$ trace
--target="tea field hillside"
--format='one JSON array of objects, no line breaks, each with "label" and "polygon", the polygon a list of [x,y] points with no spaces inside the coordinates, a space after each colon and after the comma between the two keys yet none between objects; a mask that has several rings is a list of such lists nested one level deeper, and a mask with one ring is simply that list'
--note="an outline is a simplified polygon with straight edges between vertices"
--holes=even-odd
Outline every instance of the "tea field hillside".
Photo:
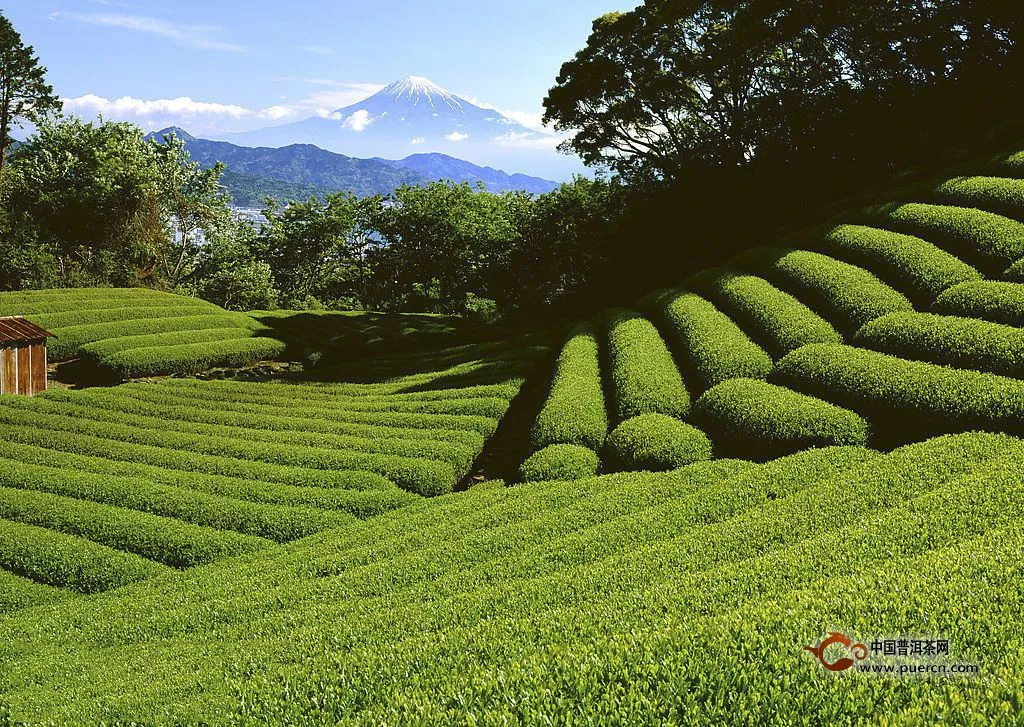
[{"label": "tea field hillside", "polygon": [[[1018,154],[838,216],[829,223],[756,248],[624,307],[600,311],[562,331],[487,340],[487,331],[438,317],[402,320],[327,314],[261,312],[232,318],[242,340],[272,340],[289,352],[317,348],[316,367],[264,383],[174,378],[0,399],[0,724],[125,723],[160,724],[847,724],[876,715],[893,724],[1010,724],[1024,711],[1024,565],[1024,183]],[[89,313],[56,300],[159,293],[80,292],[0,297],[5,313],[25,314],[86,349],[124,336],[73,330],[121,323],[97,321],[62,327],[44,317]],[[865,649],[841,674],[807,652],[835,632]],[[174,359],[188,342],[140,346]],[[151,321],[222,316],[196,301],[197,316],[151,316]],[[926,661],[908,652],[910,642],[934,645]]]}]

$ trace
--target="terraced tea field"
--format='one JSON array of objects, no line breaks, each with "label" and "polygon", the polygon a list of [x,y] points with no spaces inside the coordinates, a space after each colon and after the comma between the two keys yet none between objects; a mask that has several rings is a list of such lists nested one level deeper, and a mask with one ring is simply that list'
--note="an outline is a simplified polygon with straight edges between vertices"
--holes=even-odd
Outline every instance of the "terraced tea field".
[{"label": "terraced tea field", "polygon": [[55,334],[48,351],[50,361],[59,362],[80,358],[107,376],[117,379],[134,378],[173,373],[196,373],[218,366],[240,366],[280,356],[285,351],[285,343],[265,335],[268,329],[246,315],[228,312],[206,301],[142,288],[134,289],[99,288],[14,292],[0,293],[0,316],[14,315],[26,317]]},{"label": "terraced tea field", "polygon": [[[756,248],[626,307],[601,311],[552,337],[537,335],[430,350],[419,341],[447,340],[449,320],[408,320],[408,344],[403,320],[365,317],[351,330],[326,315],[256,314],[278,329],[294,317],[292,351],[335,330],[348,346],[367,345],[371,358],[326,353],[314,371],[275,382],[171,380],[0,398],[0,723],[435,724],[843,724],[880,715],[893,724],[1012,724],[1021,721],[1024,584],[1024,196],[1024,153],[895,195],[893,202],[841,214],[832,223]],[[834,631],[868,643],[920,637],[943,640],[942,675],[830,673],[806,651]]]}]

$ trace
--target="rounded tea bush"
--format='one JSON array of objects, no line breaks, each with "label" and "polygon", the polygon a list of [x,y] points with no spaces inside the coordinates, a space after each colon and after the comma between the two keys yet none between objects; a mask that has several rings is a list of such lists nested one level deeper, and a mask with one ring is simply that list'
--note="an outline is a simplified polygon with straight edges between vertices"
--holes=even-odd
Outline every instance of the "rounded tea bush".
[{"label": "rounded tea bush", "polygon": [[706,435],[698,429],[677,419],[663,414],[651,413],[631,418],[619,425],[608,437],[606,443],[610,463],[616,470],[642,470],[659,471],[676,469],[698,461],[709,460],[712,456],[712,444]]},{"label": "rounded tea bush", "polygon": [[569,444],[553,444],[535,453],[522,463],[519,470],[519,479],[524,482],[532,482],[550,480],[573,480],[596,475],[600,465],[600,461],[596,453],[585,447]]}]

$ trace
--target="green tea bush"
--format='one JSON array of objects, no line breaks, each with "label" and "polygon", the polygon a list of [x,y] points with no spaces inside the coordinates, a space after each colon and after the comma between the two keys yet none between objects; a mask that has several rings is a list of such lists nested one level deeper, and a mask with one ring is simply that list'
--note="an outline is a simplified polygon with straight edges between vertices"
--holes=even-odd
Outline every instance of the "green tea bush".
[{"label": "green tea bush", "polygon": [[589,448],[571,444],[552,444],[534,453],[522,463],[519,469],[519,479],[523,482],[531,482],[551,480],[568,481],[596,475],[600,467],[600,460],[597,454]]},{"label": "green tea bush", "polygon": [[883,443],[918,440],[939,433],[979,430],[1024,434],[1024,382],[991,374],[949,368],[929,363],[910,361],[873,351],[845,346],[816,344],[798,349],[780,361],[771,381],[829,401],[864,415],[872,425],[872,433]]},{"label": "green tea bush", "polygon": [[166,566],[83,539],[35,526],[0,520],[0,567],[16,574],[46,585],[57,586],[84,593],[96,593],[174,571]]},{"label": "green tea bush", "polygon": [[944,204],[975,208],[1020,221],[1024,221],[1024,180],[989,176],[975,176],[971,177],[958,177],[944,182],[935,189],[932,195],[935,200]]},{"label": "green tea bush", "polygon": [[822,236],[816,247],[832,257],[869,270],[892,287],[904,294],[917,305],[926,306],[945,290],[957,284],[981,279],[981,274],[971,266],[931,243],[917,237],[865,226],[844,224],[834,228]]},{"label": "green tea bush", "polygon": [[1017,378],[1024,377],[1024,329],[977,319],[921,313],[899,313],[882,317],[865,325],[858,333],[854,341],[857,345],[891,355],[965,369],[972,369]]},{"label": "green tea bush", "polygon": [[645,413],[660,413],[684,419],[690,412],[690,398],[674,360],[655,326],[640,314],[626,310],[615,310],[606,320],[608,370],[614,401],[613,411],[617,422]]},{"label": "green tea bush", "polygon": [[81,357],[98,363],[110,356],[134,349],[157,347],[171,347],[187,344],[195,344],[251,337],[255,331],[236,327],[197,330],[174,331],[149,335],[131,336],[105,339],[84,345],[80,352]]},{"label": "green tea bush", "polygon": [[[314,510],[339,511],[360,518],[367,518],[418,501],[419,497],[397,487],[380,476],[369,473],[351,473],[344,484],[351,487],[315,487],[288,485],[229,476],[165,468],[153,465],[79,454],[4,440],[0,445],[0,458],[25,464],[125,479],[136,494],[146,491],[147,485],[164,485],[185,490],[184,496],[175,490],[166,491],[174,495],[169,509],[161,509],[167,504],[159,500],[165,490],[154,490],[154,499],[121,500],[124,494],[111,491],[109,504],[125,503],[133,508],[214,527],[252,534],[278,541],[291,540],[344,522],[344,518],[320,517]],[[89,482],[80,485],[49,489],[60,494],[79,492],[97,501],[104,501]],[[246,511],[244,503],[295,506],[298,510],[256,509]],[[188,491],[221,496],[229,500],[190,499]],[[218,514],[222,510],[232,512],[230,518]],[[195,508],[184,505],[188,501],[194,502]],[[242,501],[242,507],[231,501]]]},{"label": "green tea bush", "polygon": [[270,413],[253,414],[222,409],[216,402],[210,402],[207,409],[198,401],[172,404],[156,402],[124,395],[128,387],[122,386],[117,388],[74,391],[51,390],[36,400],[59,401],[67,407],[69,412],[79,412],[92,418],[117,421],[120,415],[134,415],[166,421],[171,428],[187,423],[287,433],[288,438],[331,434],[372,439],[397,439],[430,440],[447,442],[477,451],[481,449],[485,440],[483,435],[477,431],[458,429],[430,428],[427,421],[421,428],[380,426],[332,421],[320,417],[321,404],[309,400],[302,417],[296,411],[283,416]]},{"label": "green tea bush", "polygon": [[532,447],[536,451],[553,444],[574,444],[598,451],[603,444],[608,427],[600,369],[597,342],[593,327],[589,325],[581,325],[571,332],[558,358],[550,391],[532,427],[531,436]]},{"label": "green tea bush", "polygon": [[217,309],[213,305],[200,300],[171,295],[147,296],[133,296],[71,299],[65,298],[42,298],[12,299],[9,293],[0,293],[0,315],[4,316],[13,315],[33,317],[46,314],[67,314],[70,308],[82,312],[124,308],[136,305],[151,310],[162,308],[170,309],[177,308]]},{"label": "green tea bush", "polygon": [[686,291],[675,291],[664,295],[657,301],[661,307],[654,313],[663,323],[663,327],[686,373],[694,381],[693,388],[703,391],[726,379],[740,377],[763,378],[771,371],[773,363],[769,355],[747,336],[730,318],[705,299]]},{"label": "green tea bush", "polygon": [[187,331],[220,328],[245,328],[253,324],[250,319],[240,314],[215,313],[177,317],[144,319],[73,326],[54,331],[60,338],[50,340],[49,352],[51,361],[63,361],[77,356],[82,346],[102,339],[180,331]]},{"label": "green tea bush", "polygon": [[977,318],[1013,326],[1024,327],[1024,285],[1015,283],[994,281],[980,281],[956,285],[937,298],[932,308],[934,313]]},{"label": "green tea bush", "polygon": [[239,337],[226,340],[168,346],[155,346],[129,349],[103,357],[98,362],[101,368],[111,371],[116,376],[123,379],[153,376],[173,373],[186,374],[198,373],[216,367],[241,367],[265,360],[271,360],[279,357],[284,353],[286,346],[284,342],[272,338],[260,337]]},{"label": "green tea bush", "polygon": [[450,464],[457,470],[468,469],[481,447],[472,447],[449,442],[426,439],[405,439],[394,437],[362,437],[294,431],[251,430],[243,427],[177,422],[169,417],[136,415],[117,410],[80,406],[64,401],[37,398],[30,402],[24,399],[13,400],[0,404],[41,413],[72,417],[79,421],[92,421],[138,428],[141,438],[159,438],[161,432],[169,432],[280,444],[331,450],[349,450],[357,452],[393,454],[439,460]]},{"label": "green tea bush", "polygon": [[17,408],[18,404],[2,401],[0,408],[0,422],[49,430],[53,432],[81,434],[101,439],[181,451],[190,454],[300,467],[311,470],[364,470],[380,474],[404,489],[424,496],[452,490],[457,474],[452,466],[440,461],[410,457],[391,453],[405,451],[401,445],[385,440],[380,444],[380,454],[297,446],[224,437],[204,436],[172,431],[144,430],[119,424],[91,421]]},{"label": "green tea bush", "polygon": [[731,318],[755,341],[774,357],[778,358],[796,348],[811,343],[842,343],[842,338],[831,324],[795,298],[772,285],[762,278],[723,269],[715,269],[706,276],[696,276],[686,283],[688,287],[694,285]]},{"label": "green tea bush", "polygon": [[829,321],[843,336],[850,336],[865,323],[886,313],[914,310],[908,298],[890,287],[866,270],[818,253],[804,250],[757,248],[738,255],[732,262],[738,267],[758,273],[790,292]]},{"label": "green tea bush", "polygon": [[984,274],[993,277],[1024,256],[1024,224],[993,213],[971,208],[942,205],[911,203],[899,205],[888,205],[869,209],[864,214],[866,218],[884,227],[932,241],[975,267]]},{"label": "green tea bush", "polygon": [[715,443],[716,456],[761,460],[779,458],[808,448],[838,445],[865,445],[868,440],[868,424],[857,414],[816,398],[759,380],[734,379],[722,383],[707,392],[696,402],[692,422],[706,432]]},{"label": "green tea bush", "polygon": [[607,439],[608,460],[612,468],[618,470],[640,470],[659,471],[677,469],[696,462],[712,459],[712,445],[707,436],[697,428],[667,415],[654,413],[637,416],[625,421],[615,428]]},{"label": "green tea bush", "polygon": [[[13,612],[20,609],[60,600],[67,593],[48,586],[43,585],[5,570],[0,569],[0,616]],[[0,725],[3,725],[3,712],[0,708]]]},{"label": "green tea bush", "polygon": [[0,486],[48,493],[123,508],[218,530],[226,530],[279,542],[287,542],[351,521],[351,517],[345,513],[323,511],[307,507],[271,505],[247,502],[177,487],[156,484],[136,477],[100,475],[91,472],[63,471],[56,467],[3,459],[3,470],[0,474]]},{"label": "green tea bush", "polygon": [[261,549],[271,544],[266,540],[233,532],[226,532],[149,514],[46,493],[0,487],[0,518],[78,536],[176,568],[186,568],[206,564],[222,558]]},{"label": "green tea bush", "polygon": [[1003,279],[1010,282],[1020,283],[1024,283],[1024,258],[1022,258],[1008,268],[1007,269],[1002,276]]},{"label": "green tea bush", "polygon": [[193,300],[184,305],[148,307],[144,305],[119,308],[77,310],[46,314],[33,315],[32,320],[42,327],[52,330],[78,326],[139,320],[163,319],[181,317],[193,317],[197,315],[224,313],[223,309],[208,303]]}]

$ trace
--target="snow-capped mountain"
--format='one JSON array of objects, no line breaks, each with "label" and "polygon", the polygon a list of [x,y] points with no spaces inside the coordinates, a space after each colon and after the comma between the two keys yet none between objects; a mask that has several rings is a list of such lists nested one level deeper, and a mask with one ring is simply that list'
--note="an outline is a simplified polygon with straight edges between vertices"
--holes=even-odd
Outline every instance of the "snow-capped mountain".
[{"label": "snow-capped mountain", "polygon": [[579,161],[556,153],[556,136],[523,126],[492,109],[483,108],[447,91],[426,77],[408,76],[390,84],[371,96],[355,104],[297,122],[224,136],[224,140],[240,145],[278,147],[298,143],[310,144],[354,157],[403,158],[415,153],[442,153],[478,164],[562,180],[581,169]]}]

